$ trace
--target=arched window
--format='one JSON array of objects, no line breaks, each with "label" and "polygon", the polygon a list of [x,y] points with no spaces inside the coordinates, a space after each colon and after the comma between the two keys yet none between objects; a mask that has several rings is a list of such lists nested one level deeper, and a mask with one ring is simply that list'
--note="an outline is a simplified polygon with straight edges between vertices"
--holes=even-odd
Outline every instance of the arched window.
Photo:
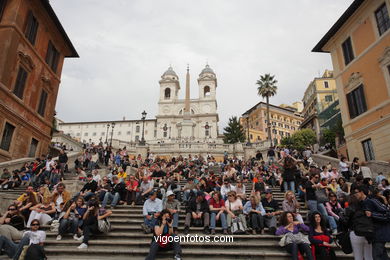
[{"label": "arched window", "polygon": [[163,131],[163,137],[166,138],[168,134],[167,133],[168,129],[167,124],[164,124]]},{"label": "arched window", "polygon": [[164,92],[164,95],[165,99],[170,99],[171,93],[171,89],[170,88],[166,88]]},{"label": "arched window", "polygon": [[206,122],[205,127],[205,135],[207,138],[210,134],[210,127],[208,123],[209,122]]},{"label": "arched window", "polygon": [[209,86],[205,86],[204,89],[204,97],[210,96],[210,87]]}]

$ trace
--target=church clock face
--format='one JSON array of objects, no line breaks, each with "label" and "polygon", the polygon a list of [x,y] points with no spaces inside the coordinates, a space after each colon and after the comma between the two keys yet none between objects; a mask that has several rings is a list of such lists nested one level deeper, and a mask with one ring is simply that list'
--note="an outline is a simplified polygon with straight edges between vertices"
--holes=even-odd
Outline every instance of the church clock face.
[{"label": "church clock face", "polygon": [[163,113],[165,114],[169,114],[171,110],[169,106],[164,106],[163,109]]}]

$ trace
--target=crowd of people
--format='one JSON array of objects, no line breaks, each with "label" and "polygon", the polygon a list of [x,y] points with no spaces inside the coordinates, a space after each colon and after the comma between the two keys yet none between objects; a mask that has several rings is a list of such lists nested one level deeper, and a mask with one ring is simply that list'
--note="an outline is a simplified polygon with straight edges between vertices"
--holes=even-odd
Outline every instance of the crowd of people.
[{"label": "crowd of people", "polygon": [[[133,206],[142,204],[142,230],[155,236],[178,236],[181,229],[186,235],[193,229],[202,228],[204,234],[262,234],[266,233],[282,237],[279,244],[296,259],[337,259],[334,248],[340,245],[345,252],[350,248],[357,260],[388,259],[385,245],[390,239],[390,183],[381,173],[374,179],[363,176],[358,158],[354,158],[352,164],[342,157],[337,168],[330,163],[320,167],[313,162],[309,148],[302,152],[288,148],[278,149],[270,148],[266,155],[259,152],[249,160],[240,160],[225,153],[223,161],[218,162],[213,156],[190,155],[167,159],[160,158],[150,153],[144,159],[140,155],[133,157],[128,155],[125,148],[115,151],[110,148],[87,148],[75,161],[77,178],[85,183],[80,191],[70,195],[62,181],[69,161],[64,150],[56,161],[50,156],[43,156],[11,174],[5,169],[0,179],[1,189],[12,189],[21,185],[27,190],[16,200],[0,218],[0,249],[16,260],[26,243],[32,245],[27,253],[33,256],[43,254],[44,232],[39,230],[39,225],[50,225],[57,230],[57,241],[70,234],[81,243],[78,248],[87,248],[91,235],[110,231],[109,217],[112,213],[111,209],[121,204]],[[153,238],[147,259],[153,259],[159,250],[173,249],[175,259],[181,259],[180,243],[160,244]],[[284,193],[284,199],[280,204],[272,195],[277,189]],[[185,215],[184,225],[179,223],[179,214]],[[33,231],[41,234],[31,236]],[[306,204],[308,212],[302,210]],[[21,232],[29,227],[31,231]],[[99,170],[102,166],[106,166],[103,171]]]}]

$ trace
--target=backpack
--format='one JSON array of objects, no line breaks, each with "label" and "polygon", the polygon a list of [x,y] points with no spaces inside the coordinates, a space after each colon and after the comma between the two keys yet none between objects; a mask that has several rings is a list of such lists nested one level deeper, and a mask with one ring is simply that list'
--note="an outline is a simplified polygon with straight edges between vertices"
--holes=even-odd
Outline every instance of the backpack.
[{"label": "backpack", "polygon": [[111,229],[111,224],[107,218],[102,219],[98,220],[98,230],[103,233],[108,233]]}]

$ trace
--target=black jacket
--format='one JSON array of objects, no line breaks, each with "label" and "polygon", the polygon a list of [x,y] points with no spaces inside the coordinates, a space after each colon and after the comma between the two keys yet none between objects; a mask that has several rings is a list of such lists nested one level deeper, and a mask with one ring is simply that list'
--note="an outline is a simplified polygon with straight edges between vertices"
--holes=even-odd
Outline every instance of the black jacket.
[{"label": "black jacket", "polygon": [[58,157],[59,162],[62,163],[67,163],[68,162],[68,158],[66,153],[62,154],[61,153]]},{"label": "black jacket", "polygon": [[98,185],[96,181],[94,180],[92,180],[92,181],[85,184],[81,190],[81,192],[83,192],[87,190],[91,190],[91,192],[96,192],[96,191],[98,187]]},{"label": "black jacket", "polygon": [[[190,201],[189,202],[189,206],[187,208],[187,213],[197,212],[197,206],[196,197],[195,197]],[[202,203],[201,201],[200,212],[209,212],[209,205],[206,199],[203,199]]]}]

